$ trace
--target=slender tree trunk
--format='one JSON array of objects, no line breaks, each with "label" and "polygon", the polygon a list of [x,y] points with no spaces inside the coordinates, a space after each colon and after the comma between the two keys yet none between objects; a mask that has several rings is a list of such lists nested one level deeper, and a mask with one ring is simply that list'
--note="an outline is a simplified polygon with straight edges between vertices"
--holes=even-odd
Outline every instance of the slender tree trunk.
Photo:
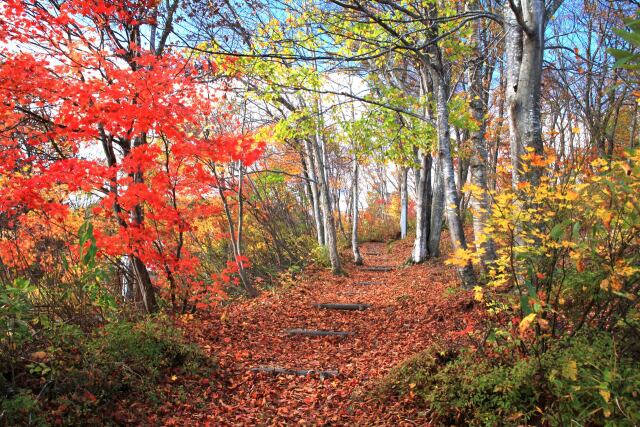
[{"label": "slender tree trunk", "polygon": [[354,258],[354,263],[360,266],[363,262],[359,249],[358,240],[358,210],[359,188],[359,166],[357,156],[354,155],[353,159],[354,165],[353,172],[352,195],[352,220],[351,241]]},{"label": "slender tree trunk", "polygon": [[308,172],[306,162],[303,155],[301,159],[303,180],[301,184],[303,188],[300,193],[300,197],[303,202],[305,206],[305,225],[316,228],[314,217],[313,204],[311,188],[311,179]]},{"label": "slender tree trunk", "polygon": [[433,184],[431,208],[430,229],[430,233],[428,239],[428,254],[432,257],[438,257],[440,254],[440,243],[443,224],[444,208],[444,181],[442,171],[442,156],[438,152],[432,161],[434,164],[432,180]]},{"label": "slender tree trunk", "polygon": [[155,296],[155,292],[153,288],[150,276],[145,264],[139,257],[132,255],[133,269],[136,276],[144,306],[147,313],[155,313],[158,309],[157,302]]},{"label": "slender tree trunk", "polygon": [[342,273],[342,269],[338,251],[335,224],[330,203],[330,193],[326,179],[325,168],[320,143],[321,137],[319,129],[316,132],[316,139],[313,144],[316,170],[316,177],[318,181],[320,205],[324,219],[325,241],[328,251],[333,273],[338,274]]},{"label": "slender tree trunk", "polygon": [[501,74],[500,79],[501,97],[498,102],[498,114],[496,124],[496,136],[493,153],[493,156],[491,160],[491,181],[490,188],[494,191],[497,187],[497,170],[499,154],[502,144],[502,129],[504,124],[506,95],[506,82],[503,63],[501,61],[500,66]]},{"label": "slender tree trunk", "polygon": [[[439,70],[432,69],[432,78],[436,91],[438,149],[441,157],[445,196],[445,209],[452,246],[454,250],[465,249],[467,248],[461,219],[459,215],[459,203],[455,180],[455,175],[450,145],[449,112],[448,108],[449,88],[446,73],[440,63]],[[471,288],[475,283],[475,276],[471,262],[468,262],[466,266],[457,269],[464,288]]]},{"label": "slender tree trunk", "polygon": [[324,219],[320,205],[319,188],[315,163],[315,156],[313,147],[313,143],[306,138],[304,142],[306,153],[307,169],[311,179],[310,185],[312,206],[317,236],[318,245],[324,246],[325,244]]},{"label": "slender tree trunk", "polygon": [[337,219],[337,225],[345,241],[349,241],[349,237],[347,235],[342,218],[342,212],[340,208],[340,190],[339,190],[335,192],[334,200],[334,204],[332,204],[336,207]]},{"label": "slender tree trunk", "polygon": [[431,234],[431,220],[432,210],[431,202],[432,198],[431,189],[431,166],[432,162],[431,155],[426,153],[419,153],[421,168],[416,170],[417,181],[416,183],[417,191],[416,222],[416,235],[412,255],[412,262],[417,263],[424,262],[430,254],[428,245]]},{"label": "slender tree trunk", "polygon": [[402,239],[406,238],[407,234],[408,222],[408,167],[402,167],[400,173],[400,235]]}]

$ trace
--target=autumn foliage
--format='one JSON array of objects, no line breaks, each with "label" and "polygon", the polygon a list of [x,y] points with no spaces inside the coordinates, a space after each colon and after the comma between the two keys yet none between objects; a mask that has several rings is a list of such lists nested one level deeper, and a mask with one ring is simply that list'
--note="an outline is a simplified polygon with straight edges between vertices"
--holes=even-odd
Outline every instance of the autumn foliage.
[{"label": "autumn foliage", "polygon": [[0,425],[44,424],[201,425],[324,424],[355,425],[637,425],[639,416],[640,181],[638,59],[640,19],[625,17],[637,2],[424,0],[286,0],[205,1],[201,0],[4,0],[0,2]]},{"label": "autumn foliage", "polygon": [[[155,275],[154,284],[183,299],[202,298],[218,285],[217,278],[199,276],[189,237],[195,222],[220,213],[220,206],[206,196],[219,186],[212,170],[224,162],[241,161],[248,166],[261,154],[261,144],[249,136],[240,135],[223,99],[225,84],[202,84],[197,77],[205,72],[215,74],[216,64],[211,60],[192,61],[176,50],[145,49],[140,45],[139,27],[151,20],[151,1],[112,2],[108,1],[71,1],[60,5],[10,1],[2,4],[3,16],[0,20],[0,86],[2,127],[0,131],[0,212],[3,230],[0,246],[0,257],[4,265],[22,272],[33,266],[34,245],[52,233],[67,233],[60,239],[71,256],[78,255],[77,238],[70,238],[85,219],[93,224],[98,257],[115,261],[127,257],[134,265],[135,275],[146,293],[153,292],[148,275]],[[37,261],[46,270],[59,267],[55,259]],[[144,298],[147,310],[154,310],[156,302]]]}]

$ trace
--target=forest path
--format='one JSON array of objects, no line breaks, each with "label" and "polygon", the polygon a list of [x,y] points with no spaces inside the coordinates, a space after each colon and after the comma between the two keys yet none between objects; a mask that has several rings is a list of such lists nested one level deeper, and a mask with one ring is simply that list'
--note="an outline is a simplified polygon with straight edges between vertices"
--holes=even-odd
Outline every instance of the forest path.
[{"label": "forest path", "polygon": [[[193,425],[424,425],[416,414],[405,414],[401,402],[377,402],[365,394],[389,369],[430,344],[436,337],[451,339],[468,326],[460,315],[471,308],[462,292],[448,292],[447,288],[456,286],[455,273],[439,259],[419,265],[404,266],[411,249],[409,241],[390,244],[370,243],[361,245],[365,266],[395,266],[392,271],[364,271],[364,267],[346,264],[346,276],[334,276],[326,270],[317,268],[307,269],[298,283],[287,288],[265,293],[256,299],[233,304],[214,316],[191,320],[186,326],[189,334],[218,360],[219,369],[212,379],[187,378],[185,388],[189,388],[186,405],[165,405],[158,423],[183,425],[187,416]],[[340,371],[337,377],[281,375],[251,371],[260,367],[273,367],[297,370],[321,370]],[[363,303],[371,306],[361,311],[345,311],[321,309],[314,306],[319,303]],[[304,336],[287,334],[288,329],[306,329],[351,332],[348,336]]]}]

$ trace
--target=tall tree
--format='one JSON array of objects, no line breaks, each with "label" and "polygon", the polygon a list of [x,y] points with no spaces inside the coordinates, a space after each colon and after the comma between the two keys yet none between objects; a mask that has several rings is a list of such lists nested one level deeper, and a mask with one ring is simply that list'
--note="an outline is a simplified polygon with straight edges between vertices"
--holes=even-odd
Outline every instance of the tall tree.
[{"label": "tall tree", "polygon": [[534,164],[523,167],[522,158],[527,150],[540,157],[544,157],[544,149],[542,135],[541,105],[542,72],[545,43],[545,33],[548,22],[563,2],[563,0],[551,0],[546,5],[544,0],[508,0],[504,7],[505,49],[506,60],[507,112],[510,134],[510,144],[512,164],[512,181],[514,186],[523,181],[537,185],[543,172],[540,166]]}]

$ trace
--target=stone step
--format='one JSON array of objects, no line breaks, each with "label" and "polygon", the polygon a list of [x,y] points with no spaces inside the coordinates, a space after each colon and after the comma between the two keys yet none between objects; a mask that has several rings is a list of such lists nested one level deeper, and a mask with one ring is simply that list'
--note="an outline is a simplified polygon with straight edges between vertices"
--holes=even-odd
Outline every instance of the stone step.
[{"label": "stone step", "polygon": [[351,304],[345,303],[323,303],[319,304],[315,304],[315,307],[325,309],[341,310],[352,311],[361,311],[370,308],[370,304],[355,303]]},{"label": "stone step", "polygon": [[355,334],[352,332],[337,331],[323,330],[301,329],[295,328],[297,329],[288,329],[284,331],[290,335],[296,335],[317,336],[347,336]]},{"label": "stone step", "polygon": [[339,375],[339,370],[318,370],[296,369],[292,369],[277,367],[256,367],[251,369],[252,372],[258,372],[267,373],[275,375],[288,375],[311,376],[318,376],[322,379],[328,378],[335,377]]},{"label": "stone step", "polygon": [[385,272],[392,271],[393,269],[393,267],[387,266],[366,266],[362,268],[362,271],[366,271]]}]

